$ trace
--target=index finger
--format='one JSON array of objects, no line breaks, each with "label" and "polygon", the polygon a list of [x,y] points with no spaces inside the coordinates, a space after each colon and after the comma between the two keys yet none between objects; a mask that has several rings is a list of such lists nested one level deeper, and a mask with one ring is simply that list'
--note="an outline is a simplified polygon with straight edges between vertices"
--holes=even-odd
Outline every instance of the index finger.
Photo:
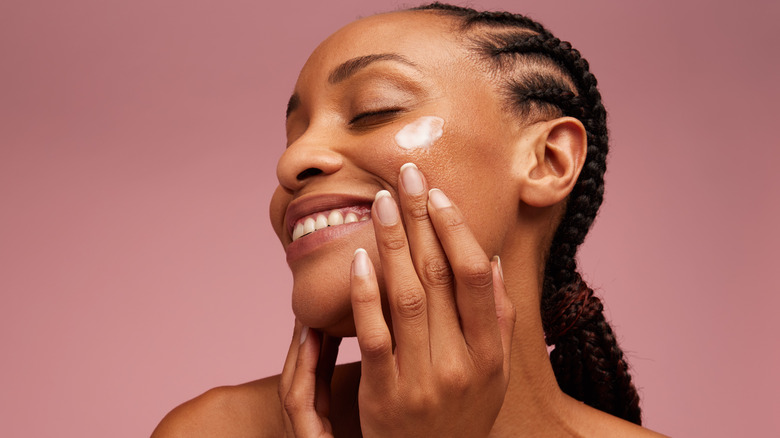
[{"label": "index finger", "polygon": [[463,328],[463,334],[467,344],[481,354],[501,352],[502,348],[495,307],[492,277],[492,267],[490,261],[466,223],[464,217],[440,189],[432,189],[429,193],[429,215],[452,269],[456,285],[456,301]]},{"label": "index finger", "polygon": [[399,181],[399,194],[405,228],[415,269],[426,294],[428,309],[430,343],[448,348],[452,345],[449,341],[459,334],[460,330],[453,291],[454,283],[450,266],[429,217],[428,208],[428,191],[424,176],[413,163],[406,163],[401,167]]},{"label": "index finger", "polygon": [[384,190],[377,193],[372,211],[376,240],[390,312],[396,344],[396,355],[401,373],[405,370],[419,370],[421,364],[429,362],[429,338],[426,295],[420,283],[411,258],[407,237],[399,213],[397,205],[388,191]]}]

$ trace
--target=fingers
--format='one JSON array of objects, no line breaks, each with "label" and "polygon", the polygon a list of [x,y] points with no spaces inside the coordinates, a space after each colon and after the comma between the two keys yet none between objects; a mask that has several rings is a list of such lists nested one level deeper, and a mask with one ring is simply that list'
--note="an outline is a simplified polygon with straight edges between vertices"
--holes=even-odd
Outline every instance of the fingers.
[{"label": "fingers", "polygon": [[511,356],[511,349],[516,319],[516,311],[506,292],[500,258],[496,254],[491,261],[493,278],[495,307],[502,344],[504,361],[503,366],[506,381],[508,381],[509,375]]},{"label": "fingers", "polygon": [[440,190],[427,191],[425,179],[414,165],[408,164],[401,168],[398,193],[402,214],[387,191],[378,192],[372,208],[372,216],[383,281],[391,319],[386,322],[374,267],[363,248],[354,253],[351,278],[351,296],[354,321],[362,356],[362,373],[359,390],[360,422],[365,436],[437,436],[441,435],[486,436],[502,404],[509,379],[511,341],[514,324],[514,310],[506,293],[499,259],[491,263],[458,211]]},{"label": "fingers", "polygon": [[429,217],[428,210],[428,189],[424,176],[412,162],[402,165],[400,172],[399,197],[414,266],[427,298],[430,336],[432,345],[442,343],[451,344],[442,338],[458,336],[460,332],[453,290],[453,279],[451,269]]},{"label": "fingers", "polygon": [[[513,311],[502,281],[493,284],[494,272],[500,274],[500,267],[494,268],[459,211],[439,189],[427,190],[426,180],[414,164],[408,163],[401,167],[398,190],[402,214],[388,191],[378,192],[371,211],[390,313],[394,338],[390,338],[382,316],[378,289],[372,268],[362,270],[362,275],[353,275],[352,296],[358,336],[365,359],[384,375],[389,377],[396,370],[400,375],[407,366],[415,366],[418,375],[423,376],[426,370],[419,367],[436,357],[447,358],[464,346],[470,351],[473,358],[496,370],[506,366],[514,322]],[[354,271],[367,255],[358,250],[353,266]],[[390,369],[391,344],[395,340],[395,370]]]},{"label": "fingers", "polygon": [[330,405],[331,383],[342,338],[322,334],[322,346],[319,353],[316,372],[316,392],[315,409],[321,417],[328,417],[330,413]]},{"label": "fingers", "polygon": [[317,432],[310,429],[312,425],[316,426],[319,422],[314,406],[317,357],[319,346],[319,340],[314,332],[309,329],[304,329],[301,336],[302,342],[299,347],[290,387],[284,401],[284,407],[287,412],[296,435],[305,436]]},{"label": "fingers", "polygon": [[388,191],[383,190],[377,193],[372,209],[372,214],[379,255],[381,262],[396,344],[403,350],[398,352],[399,369],[403,369],[405,364],[416,366],[430,361],[429,348],[427,299],[411,260],[407,237],[395,202]]},{"label": "fingers", "polygon": [[[322,385],[318,380],[318,360],[322,343],[321,335],[316,331],[303,327],[298,335],[294,337],[294,342],[299,341],[299,346],[291,345],[291,351],[297,350],[296,358],[292,371],[288,367],[291,357],[289,353],[285,368],[280,386],[280,393],[284,409],[286,413],[285,417],[288,433],[291,428],[295,436],[331,436],[330,423],[326,415],[318,411],[315,405],[319,404],[326,413],[329,409],[327,400],[318,399],[318,391]],[[335,362],[335,353],[331,352],[335,347],[330,346],[326,355]],[[323,364],[325,372],[332,375],[332,365]],[[329,396],[329,389],[325,395]]]},{"label": "fingers", "polygon": [[456,283],[456,301],[465,340],[468,346],[480,354],[499,353],[494,347],[501,344],[496,315],[493,285],[493,270],[489,260],[467,225],[463,216],[440,189],[432,189],[429,193],[429,208],[431,220],[451,266]]},{"label": "fingers", "polygon": [[290,346],[288,350],[280,380],[279,391],[280,400],[283,401],[289,391],[292,381],[298,354],[298,347],[300,343],[300,338],[303,327],[300,322],[296,318],[295,322],[293,335]]},{"label": "fingers", "polygon": [[351,299],[358,342],[361,353],[361,362],[363,382],[373,385],[372,390],[378,393],[388,393],[396,374],[395,361],[391,336],[383,315],[380,295],[373,267],[365,250],[360,247],[355,253],[352,266],[351,287]]},{"label": "fingers", "polygon": [[[297,359],[301,333],[303,327],[297,319],[295,321],[294,330],[291,342],[285,361],[279,384],[278,393],[280,401],[283,405],[293,381],[293,376]],[[288,434],[292,434],[292,425],[288,415],[284,414],[282,416],[284,420],[286,429]]]}]

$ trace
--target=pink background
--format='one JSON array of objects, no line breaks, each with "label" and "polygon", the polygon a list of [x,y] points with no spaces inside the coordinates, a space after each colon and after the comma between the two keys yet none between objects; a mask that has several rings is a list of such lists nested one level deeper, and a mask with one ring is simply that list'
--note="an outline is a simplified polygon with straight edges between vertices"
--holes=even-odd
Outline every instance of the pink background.
[{"label": "pink background", "polygon": [[[3,0],[0,11],[0,437],[132,437],[148,435],[166,411],[210,387],[246,381],[280,372],[292,326],[288,294],[291,279],[267,217],[267,204],[275,184],[275,163],[284,148],[283,111],[300,67],[320,39],[355,18],[404,5],[399,1],[264,2],[51,0]],[[496,1],[475,2],[479,8],[511,9],[534,16],[585,53],[599,79],[610,116],[613,144],[605,207],[581,255],[583,271],[603,296],[642,393],[647,426],[678,436],[777,436],[780,390],[777,310],[780,306],[777,275],[780,214],[778,115],[778,2],[600,2]],[[356,357],[353,343],[344,360]]]}]

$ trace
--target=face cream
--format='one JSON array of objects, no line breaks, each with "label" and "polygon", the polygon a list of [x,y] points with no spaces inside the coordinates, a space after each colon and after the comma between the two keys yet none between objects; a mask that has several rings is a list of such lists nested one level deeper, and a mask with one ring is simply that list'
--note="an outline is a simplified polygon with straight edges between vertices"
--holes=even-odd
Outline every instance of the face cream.
[{"label": "face cream", "polygon": [[396,143],[401,147],[409,150],[414,149],[427,148],[442,136],[444,121],[442,118],[433,116],[424,116],[405,126],[396,134],[395,139]]}]

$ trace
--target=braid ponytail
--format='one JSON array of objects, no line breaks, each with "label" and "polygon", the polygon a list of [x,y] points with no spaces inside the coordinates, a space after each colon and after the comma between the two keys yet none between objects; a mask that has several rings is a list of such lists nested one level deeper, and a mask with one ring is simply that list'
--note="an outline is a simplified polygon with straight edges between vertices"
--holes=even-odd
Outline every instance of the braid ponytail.
[{"label": "braid ponytail", "polygon": [[619,347],[611,327],[603,315],[603,306],[600,300],[576,273],[575,280],[561,290],[561,300],[557,309],[545,315],[546,342],[556,347],[549,356],[559,385],[565,393],[594,407],[637,424],[641,424],[641,414],[638,394],[632,383],[627,364]]},{"label": "braid ponytail", "polygon": [[439,12],[460,19],[462,30],[471,36],[475,51],[487,65],[500,72],[510,107],[527,120],[571,116],[581,121],[586,129],[588,142],[586,160],[578,179],[568,199],[565,212],[553,237],[545,268],[541,307],[542,318],[547,344],[556,346],[549,357],[559,385],[565,393],[596,408],[637,424],[642,424],[638,394],[631,380],[627,363],[610,326],[603,314],[603,304],[577,273],[576,252],[593,223],[603,199],[608,141],[606,114],[595,76],[590,72],[588,63],[572,45],[555,37],[540,24],[524,16],[501,12],[479,12],[472,9],[437,3],[413,9]]}]

